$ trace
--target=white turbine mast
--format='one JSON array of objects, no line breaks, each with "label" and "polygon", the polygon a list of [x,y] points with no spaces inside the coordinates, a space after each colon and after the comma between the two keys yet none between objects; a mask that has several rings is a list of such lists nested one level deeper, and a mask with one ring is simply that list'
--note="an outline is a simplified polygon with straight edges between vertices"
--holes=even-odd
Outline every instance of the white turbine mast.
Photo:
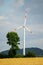
[{"label": "white turbine mast", "polygon": [[24,44],[23,51],[23,55],[25,55],[25,32],[26,30],[30,32],[31,33],[33,32],[29,29],[28,28],[26,25],[26,23],[28,11],[26,9],[25,13],[25,17],[23,18],[25,18],[24,25],[22,26],[17,27],[15,30],[15,31],[22,28],[24,29]]}]

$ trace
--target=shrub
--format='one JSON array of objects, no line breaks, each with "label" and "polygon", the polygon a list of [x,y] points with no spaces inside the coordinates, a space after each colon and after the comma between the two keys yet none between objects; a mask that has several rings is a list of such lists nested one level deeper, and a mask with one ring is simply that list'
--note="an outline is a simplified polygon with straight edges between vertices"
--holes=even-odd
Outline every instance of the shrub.
[{"label": "shrub", "polygon": [[28,51],[28,53],[24,56],[27,57],[36,57],[36,54],[33,52],[32,51]]}]

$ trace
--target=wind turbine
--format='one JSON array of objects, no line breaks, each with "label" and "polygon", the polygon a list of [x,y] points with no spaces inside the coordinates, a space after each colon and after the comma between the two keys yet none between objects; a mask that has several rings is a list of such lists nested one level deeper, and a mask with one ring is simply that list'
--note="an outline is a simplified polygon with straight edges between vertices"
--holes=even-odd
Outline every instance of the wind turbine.
[{"label": "wind turbine", "polygon": [[27,16],[28,12],[26,10],[25,14],[25,18],[24,25],[22,26],[17,27],[15,30],[23,28],[24,30],[24,46],[23,51],[23,55],[25,55],[25,32],[26,30],[30,32],[31,33],[33,32],[29,29],[28,28],[26,25]]}]

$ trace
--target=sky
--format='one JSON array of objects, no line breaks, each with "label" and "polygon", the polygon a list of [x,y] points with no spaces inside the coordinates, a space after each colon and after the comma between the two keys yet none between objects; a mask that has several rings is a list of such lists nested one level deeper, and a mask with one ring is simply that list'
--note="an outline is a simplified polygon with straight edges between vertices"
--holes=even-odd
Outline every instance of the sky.
[{"label": "sky", "polygon": [[[14,29],[16,29],[18,27],[23,25],[25,20],[24,21],[25,11],[28,10],[27,18],[26,25],[27,27],[28,25],[28,28],[32,30],[32,33],[30,33],[30,32],[26,30],[26,42],[25,46],[26,48],[29,47],[27,48],[36,47],[42,49],[43,49],[43,0],[0,0],[0,52],[6,50],[7,50],[11,47],[7,44],[7,38],[6,37],[7,33],[11,31],[16,31]],[[22,48],[23,48],[23,29],[18,30],[15,32],[17,32],[20,38],[20,43],[19,47]]]}]

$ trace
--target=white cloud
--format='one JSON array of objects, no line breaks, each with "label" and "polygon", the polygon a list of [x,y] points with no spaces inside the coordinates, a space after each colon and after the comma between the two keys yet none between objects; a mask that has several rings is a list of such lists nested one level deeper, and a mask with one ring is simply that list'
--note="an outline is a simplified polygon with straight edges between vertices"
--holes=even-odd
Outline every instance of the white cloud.
[{"label": "white cloud", "polygon": [[7,24],[8,25],[9,24],[8,20],[6,23],[6,21],[2,22],[1,20],[0,25],[6,25]]},{"label": "white cloud", "polygon": [[18,5],[20,6],[24,5],[24,0],[18,0]]},{"label": "white cloud", "polygon": [[8,18],[4,16],[0,16],[0,20],[6,19]]},{"label": "white cloud", "polygon": [[[5,29],[6,33],[8,31],[14,31],[14,28],[15,30],[17,25],[15,25],[8,21],[2,21],[4,22],[0,22],[0,31],[3,31],[3,33]],[[1,28],[2,28],[2,29],[1,30]],[[7,30],[6,31],[6,29],[7,29]]]},{"label": "white cloud", "polygon": [[14,0],[11,4],[11,8],[12,7],[18,8],[23,6],[24,4],[24,0],[16,0],[16,3]]}]

